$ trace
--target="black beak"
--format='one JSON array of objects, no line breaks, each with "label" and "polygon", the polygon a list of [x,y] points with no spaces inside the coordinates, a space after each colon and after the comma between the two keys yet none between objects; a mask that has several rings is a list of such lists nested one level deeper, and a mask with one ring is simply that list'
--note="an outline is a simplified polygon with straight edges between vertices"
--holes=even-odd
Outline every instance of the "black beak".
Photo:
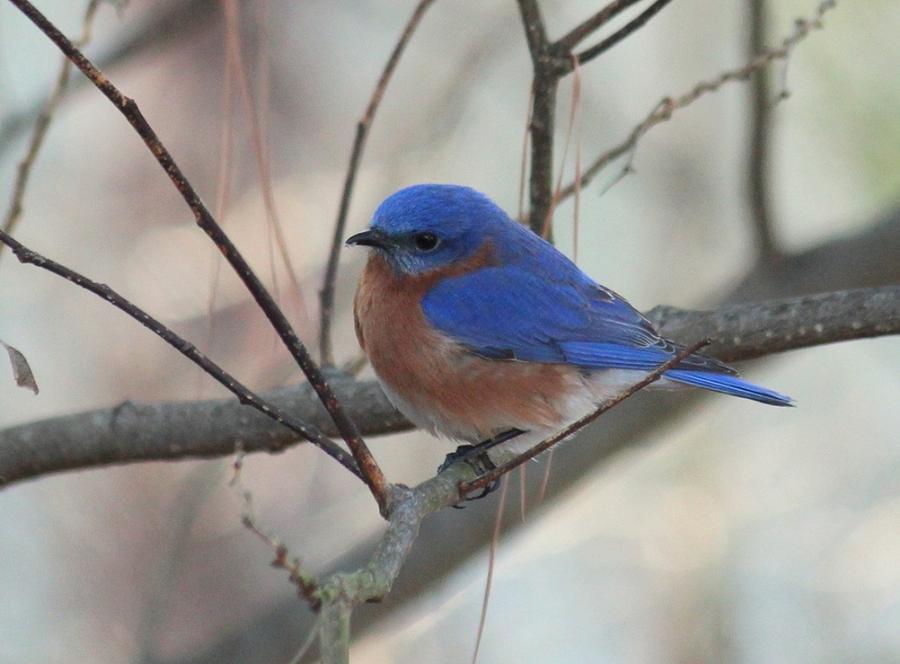
[{"label": "black beak", "polygon": [[391,245],[386,235],[375,230],[366,230],[349,237],[345,242],[346,245],[357,246],[369,246],[384,249]]}]

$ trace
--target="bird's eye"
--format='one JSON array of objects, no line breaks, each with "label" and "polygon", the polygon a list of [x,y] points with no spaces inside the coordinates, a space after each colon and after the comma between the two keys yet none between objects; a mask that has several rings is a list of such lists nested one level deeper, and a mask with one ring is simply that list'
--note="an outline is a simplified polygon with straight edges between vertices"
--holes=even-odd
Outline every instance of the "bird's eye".
[{"label": "bird's eye", "polygon": [[421,251],[426,252],[434,250],[439,245],[439,240],[437,236],[431,233],[418,233],[412,236],[413,242],[416,248]]}]

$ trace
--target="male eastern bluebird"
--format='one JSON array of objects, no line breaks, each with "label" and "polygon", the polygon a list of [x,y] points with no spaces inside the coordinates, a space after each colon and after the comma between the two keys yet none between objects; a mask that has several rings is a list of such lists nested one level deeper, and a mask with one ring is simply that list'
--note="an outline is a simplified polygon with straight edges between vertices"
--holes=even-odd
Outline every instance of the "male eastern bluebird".
[{"label": "male eastern bluebird", "polygon": [[[369,229],[348,238],[347,243],[372,249],[354,300],[356,334],[390,400],[411,422],[435,434],[471,443],[490,438],[513,428],[527,432],[492,450],[492,461],[505,461],[593,410],[598,403],[622,391],[674,355],[680,346],[659,336],[650,322],[618,294],[596,283],[553,246],[511,218],[487,197],[465,186],[424,184],[408,187],[391,195],[377,208]],[[667,372],[656,385],[684,384],[779,406],[791,405],[791,398],[740,379],[732,368],[712,358],[695,353]]]}]

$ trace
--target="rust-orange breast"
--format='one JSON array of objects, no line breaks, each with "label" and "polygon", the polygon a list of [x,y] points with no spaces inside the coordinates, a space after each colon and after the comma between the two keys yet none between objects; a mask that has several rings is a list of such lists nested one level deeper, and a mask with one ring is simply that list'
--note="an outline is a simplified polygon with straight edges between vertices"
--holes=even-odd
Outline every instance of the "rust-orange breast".
[{"label": "rust-orange breast", "polygon": [[440,280],[464,274],[491,263],[491,248],[487,245],[469,260],[419,275],[407,275],[396,272],[379,253],[372,252],[360,282],[354,305],[356,334],[379,379],[403,402],[395,405],[417,424],[452,437],[486,437],[510,427],[554,427],[563,421],[561,400],[570,390],[579,388],[577,371],[569,366],[483,359],[434,329],[427,320],[421,306],[422,297]]}]

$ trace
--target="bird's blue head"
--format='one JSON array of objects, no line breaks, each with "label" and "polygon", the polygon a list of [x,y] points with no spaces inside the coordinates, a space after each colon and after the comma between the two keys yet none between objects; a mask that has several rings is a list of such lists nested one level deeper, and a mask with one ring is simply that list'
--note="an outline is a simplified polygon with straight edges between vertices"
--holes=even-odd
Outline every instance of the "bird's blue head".
[{"label": "bird's blue head", "polygon": [[489,240],[504,232],[505,227],[515,225],[500,208],[484,195],[470,188],[456,185],[420,184],[401,189],[384,200],[374,213],[369,229],[347,239],[347,244],[369,246],[382,253],[394,269],[407,274],[418,274],[443,267],[472,256]]}]

